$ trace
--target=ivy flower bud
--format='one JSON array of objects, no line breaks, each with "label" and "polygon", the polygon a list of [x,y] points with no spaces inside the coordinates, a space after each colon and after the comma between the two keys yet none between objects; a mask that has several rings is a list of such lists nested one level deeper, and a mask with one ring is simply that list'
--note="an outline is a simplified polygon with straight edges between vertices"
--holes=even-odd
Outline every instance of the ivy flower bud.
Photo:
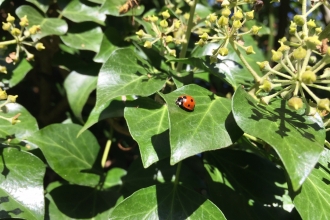
[{"label": "ivy flower bud", "polygon": [[231,10],[227,7],[224,8],[224,10],[223,8],[221,12],[222,16],[229,17],[231,14]]},{"label": "ivy flower bud", "polygon": [[168,23],[165,19],[161,21],[159,22],[161,23],[159,23],[161,27],[165,28],[168,27]]},{"label": "ivy flower bud", "polygon": [[208,21],[212,23],[216,22],[217,18],[218,17],[214,14],[216,13],[213,13],[208,16],[207,17]]},{"label": "ivy flower bud", "polygon": [[312,36],[305,39],[306,44],[309,49],[316,49],[316,47],[321,45],[322,43],[318,38],[317,36]]},{"label": "ivy flower bud", "polygon": [[299,26],[303,26],[305,23],[305,18],[303,16],[299,15],[295,15],[293,19],[294,22]]},{"label": "ivy flower bud", "polygon": [[211,25],[210,21],[206,20],[204,21],[205,23],[206,28],[207,27],[211,27]]},{"label": "ivy flower bud", "polygon": [[330,107],[330,102],[328,98],[324,98],[326,99],[320,99],[317,104],[317,108],[322,111],[322,110],[326,110],[326,111],[330,112],[330,108],[329,105]]},{"label": "ivy flower bud", "polygon": [[324,79],[329,79],[330,75],[330,68],[325,68],[323,74],[321,75],[320,76],[321,79],[326,78]]},{"label": "ivy flower bud", "polygon": [[294,35],[296,33],[297,29],[295,28],[289,27],[289,34]]},{"label": "ivy flower bud", "polygon": [[28,20],[26,14],[25,16],[21,18],[19,23],[21,27],[25,27],[29,25]]},{"label": "ivy flower bud", "polygon": [[0,100],[6,100],[8,96],[7,95],[6,91],[2,90],[0,92]]},{"label": "ivy flower bud", "polygon": [[168,19],[170,17],[170,13],[169,15],[168,10],[165,11],[160,14],[163,16],[163,19]]},{"label": "ivy flower bud", "polygon": [[314,64],[317,62],[317,57],[313,55],[311,57],[310,55],[309,62],[309,63]]},{"label": "ivy flower bud", "polygon": [[308,28],[315,28],[316,26],[315,20],[310,19],[307,23]]},{"label": "ivy flower bud", "polygon": [[39,30],[40,32],[40,25],[33,25],[30,29],[29,27],[29,31],[31,35],[33,35],[37,33]]},{"label": "ivy flower bud", "polygon": [[178,7],[175,12],[175,14],[180,15],[182,14],[182,9],[181,11]]},{"label": "ivy flower bud", "polygon": [[144,47],[148,48],[152,48],[152,43],[149,41],[147,41],[144,43]]},{"label": "ivy flower bud", "polygon": [[284,43],[280,41],[278,42],[282,45],[278,48],[278,51],[282,52],[290,50],[290,47],[284,44]]},{"label": "ivy flower bud", "polygon": [[34,55],[30,53],[28,53],[27,56],[26,60],[27,59],[29,61],[33,60],[34,59]]},{"label": "ivy flower bud", "polygon": [[272,59],[271,57],[272,61],[277,62],[279,62],[282,58],[283,55],[282,52],[278,51],[272,50]]},{"label": "ivy flower bud", "polygon": [[259,31],[262,27],[259,27],[254,25],[253,27],[252,25],[251,32],[252,34],[257,35]]},{"label": "ivy flower bud", "polygon": [[18,28],[14,28],[11,30],[11,34],[14,36],[18,36],[22,33],[21,32]]},{"label": "ivy flower bud", "polygon": [[222,7],[225,7],[230,5],[230,2],[227,0],[223,0],[221,4]]},{"label": "ivy flower bud", "polygon": [[249,46],[245,48],[245,51],[247,55],[254,54],[255,54],[255,51],[254,51],[252,46]]},{"label": "ivy flower bud", "polygon": [[145,32],[141,29],[137,32],[134,33],[140,38],[142,38],[145,34]]},{"label": "ivy flower bud", "polygon": [[43,50],[44,49],[45,49],[44,45],[41,43],[37,43],[35,46],[35,48],[39,51]]},{"label": "ivy flower bud", "polygon": [[12,14],[8,13],[8,15],[6,19],[7,22],[14,23],[15,19],[16,18],[10,15]]},{"label": "ivy flower bud", "polygon": [[169,36],[166,36],[165,40],[167,44],[168,43],[173,42],[173,37],[171,35],[167,35]]},{"label": "ivy flower bud", "polygon": [[199,40],[199,41],[194,44],[201,46],[202,48],[206,43],[204,40],[200,39]]},{"label": "ivy flower bud", "polygon": [[205,31],[203,34],[199,36],[202,40],[207,41],[209,36]]},{"label": "ivy flower bud", "polygon": [[218,20],[217,22],[220,27],[223,27],[228,25],[229,21],[229,19],[227,17],[223,16],[221,16]]},{"label": "ivy flower bud", "polygon": [[242,27],[242,22],[241,24],[240,20],[235,20],[232,25],[232,27],[238,29]]},{"label": "ivy flower bud", "polygon": [[282,42],[283,43],[287,41],[287,39],[288,38],[284,37],[282,38],[278,41],[279,43]]},{"label": "ivy flower bud", "polygon": [[322,32],[322,28],[320,27],[316,28],[315,29],[316,34],[320,34]]},{"label": "ivy flower bud", "polygon": [[7,71],[6,66],[1,66],[0,64],[0,73],[8,74],[7,73]]},{"label": "ivy flower bud", "polygon": [[297,97],[292,97],[287,103],[288,107],[292,109],[293,110],[298,110],[302,108],[303,106],[303,102],[301,98]]},{"label": "ivy flower bud", "polygon": [[210,64],[218,62],[217,61],[217,57],[215,56],[210,56]]},{"label": "ivy flower bud", "polygon": [[232,19],[237,20],[242,20],[244,16],[243,15],[242,11],[239,10],[235,12],[232,18]]},{"label": "ivy flower bud", "polygon": [[176,57],[176,50],[172,49],[174,50],[170,50],[169,53],[170,55]]},{"label": "ivy flower bud", "polygon": [[220,48],[218,51],[221,56],[224,56],[228,55],[228,51],[229,52],[227,48],[223,47],[224,48]]},{"label": "ivy flower bud", "polygon": [[149,19],[151,22],[155,22],[158,21],[158,17],[154,15],[153,15],[149,17]]},{"label": "ivy flower bud", "polygon": [[18,120],[18,117],[22,114],[20,113],[17,114],[9,119],[12,125],[16,125],[14,124],[18,123],[22,121]]},{"label": "ivy flower bud", "polygon": [[265,61],[261,62],[256,62],[258,65],[260,69],[260,70],[264,71],[262,70],[269,71],[271,69],[268,61]]},{"label": "ivy flower bud", "polygon": [[187,21],[188,19],[189,21],[190,15],[189,13],[185,13],[184,16],[184,17]]},{"label": "ivy flower bud", "polygon": [[303,74],[302,72],[301,78],[302,82],[306,84],[312,84],[316,81],[316,77],[317,78],[315,73],[309,70],[305,71]]},{"label": "ivy flower bud", "polygon": [[12,96],[14,95],[8,95],[7,101],[10,103],[16,103],[16,98],[17,100],[18,95]]},{"label": "ivy flower bud", "polygon": [[179,29],[180,28],[181,22],[180,20],[176,20],[174,23],[174,27],[177,29]]},{"label": "ivy flower bud", "polygon": [[7,31],[11,28],[12,24],[8,22],[7,23],[3,22],[2,21],[3,26],[2,24],[2,29],[6,31]]},{"label": "ivy flower bud", "polygon": [[270,92],[272,90],[273,86],[273,84],[268,80],[264,80],[262,85],[261,85],[258,87],[266,92]]},{"label": "ivy flower bud", "polygon": [[246,19],[249,20],[255,19],[254,18],[254,10],[250,11],[245,13],[247,14],[244,15],[246,15]]},{"label": "ivy flower bud", "polygon": [[294,50],[292,55],[294,59],[298,60],[302,60],[301,59],[305,58],[305,57],[307,53],[306,49],[305,49],[302,47],[298,47],[298,48]]}]

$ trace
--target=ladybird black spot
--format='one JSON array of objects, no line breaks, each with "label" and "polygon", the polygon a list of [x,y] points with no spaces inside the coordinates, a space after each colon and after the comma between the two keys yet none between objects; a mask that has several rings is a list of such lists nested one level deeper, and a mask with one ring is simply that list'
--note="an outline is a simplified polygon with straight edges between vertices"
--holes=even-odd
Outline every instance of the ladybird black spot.
[{"label": "ladybird black spot", "polygon": [[188,107],[190,107],[190,104],[188,104]]}]

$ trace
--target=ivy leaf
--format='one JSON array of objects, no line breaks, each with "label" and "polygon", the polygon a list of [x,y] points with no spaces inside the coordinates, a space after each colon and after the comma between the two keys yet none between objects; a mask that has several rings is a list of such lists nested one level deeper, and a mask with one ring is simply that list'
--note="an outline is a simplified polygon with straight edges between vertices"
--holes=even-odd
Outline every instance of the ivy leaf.
[{"label": "ivy leaf", "polygon": [[[66,78],[64,82],[64,87],[66,90],[69,103],[74,115],[82,122],[82,118],[81,113],[84,106],[90,94],[96,87],[97,77],[95,76],[84,75],[73,71]],[[80,88],[84,88],[83,90]]]},{"label": "ivy leaf", "polygon": [[25,151],[20,151],[17,149],[9,147],[9,148],[1,148],[1,157],[0,168],[2,172],[0,176],[0,195],[1,207],[0,218],[3,219],[15,218],[30,219],[35,219],[44,220],[44,199],[43,180],[45,172],[45,166],[41,160],[35,156]]},{"label": "ivy leaf", "polygon": [[79,185],[90,186],[95,186],[99,183],[101,170],[97,157],[100,147],[95,137],[90,132],[86,132],[77,138],[75,137],[81,128],[82,127],[74,124],[52,124],[42,129],[35,133],[27,139],[28,143],[38,146],[43,153],[50,167],[63,178],[68,181]]},{"label": "ivy leaf", "polygon": [[138,16],[142,14],[144,10],[144,6],[142,5],[137,6],[130,10],[126,13],[122,14],[119,14],[119,9],[128,1],[126,0],[108,0],[104,2],[100,9],[100,12],[103,13],[110,15],[117,16],[130,16],[135,15],[133,16]]},{"label": "ivy leaf", "polygon": [[[231,145],[243,134],[236,124],[231,113],[231,101],[228,99],[218,97],[211,92],[197,85],[189,85],[180,88],[168,94],[160,94],[165,100],[167,104],[169,113],[170,125],[171,162],[172,165],[190,156],[207,151],[223,148]],[[175,100],[182,94],[188,94],[194,97],[196,104],[195,110],[192,112],[188,112],[180,108],[175,104]]]},{"label": "ivy leaf", "polygon": [[35,41],[42,38],[46,36],[55,35],[62,35],[66,33],[68,29],[67,23],[64,20],[56,18],[46,18],[35,9],[33,7],[26,5],[22,5],[16,9],[16,14],[21,18],[27,15],[28,21],[29,19],[29,24],[28,28],[34,25],[40,25],[41,30],[40,32],[36,34],[31,36],[34,41]]},{"label": "ivy leaf", "polygon": [[92,111],[86,123],[80,133],[97,122],[102,111],[108,107],[111,100],[117,97],[129,95],[149,96],[162,88],[165,82],[167,75],[163,73],[155,73],[151,65],[145,60],[140,57],[130,48],[122,48],[114,51],[109,58],[103,65],[98,76],[96,105]]},{"label": "ivy leaf", "polygon": [[1,74],[1,78],[3,83],[8,85],[11,88],[15,86],[24,79],[24,78],[28,72],[32,69],[32,65],[25,59],[22,59],[18,64],[14,65],[11,62],[10,64],[4,61],[0,61],[0,65],[5,66],[7,70],[7,74]]},{"label": "ivy leaf", "polygon": [[97,26],[97,28],[93,25],[80,24],[76,24],[74,28],[70,29],[70,31],[67,35],[63,36],[60,37],[65,44],[70,47],[81,50],[90,50],[98,53],[102,39],[102,37],[103,33],[101,28]]},{"label": "ivy leaf", "polygon": [[33,4],[37,7],[44,13],[46,13],[49,8],[49,2],[46,0],[26,0],[29,2]]},{"label": "ivy leaf", "polygon": [[139,146],[142,161],[145,168],[149,167],[150,165],[159,160],[167,157],[170,155],[169,148],[168,114],[165,106],[158,103],[148,98],[139,98],[138,100],[131,102],[126,106],[124,114],[126,120],[132,137],[136,140]]},{"label": "ivy leaf", "polygon": [[302,186],[301,190],[294,198],[294,203],[297,210],[303,219],[330,219],[330,214],[329,212],[330,208],[330,187],[329,189],[330,173],[329,165],[330,163],[330,152],[328,149],[324,149],[319,162],[306,179]]},{"label": "ivy leaf", "polygon": [[17,123],[13,125],[8,121],[1,118],[0,121],[1,121],[0,126],[0,134],[1,138],[6,139],[10,138],[15,138],[20,141],[21,141],[30,136],[37,131],[38,131],[38,125],[36,120],[24,107],[19,104],[15,103],[10,103],[5,105],[0,112],[0,116],[8,118],[10,118],[18,114],[18,113],[22,113],[21,114],[18,119],[22,122]]},{"label": "ivy leaf", "polygon": [[[222,219],[226,219],[220,210],[211,202],[199,194],[183,186],[179,185],[175,187],[173,184],[162,184],[141,189],[131,195],[114,208],[110,215],[113,220],[126,218],[127,219],[214,219],[218,220]],[[130,206],[130,210],[126,208]]]},{"label": "ivy leaf", "polygon": [[236,121],[243,131],[247,133],[263,140],[275,149],[288,173],[294,190],[298,190],[309,174],[317,162],[322,151],[325,138],[325,133],[322,121],[319,117],[313,117],[299,114],[286,108],[286,104],[284,100],[275,100],[270,105],[266,106],[259,104],[241,88],[236,90],[233,99],[233,113]]},{"label": "ivy leaf", "polygon": [[90,21],[97,23],[101,25],[105,25],[105,23],[106,15],[99,12],[99,6],[93,7],[91,7],[82,3],[82,2],[78,0],[73,0],[75,1],[72,1],[66,6],[62,12],[62,15],[72,21],[79,23],[79,22]]}]

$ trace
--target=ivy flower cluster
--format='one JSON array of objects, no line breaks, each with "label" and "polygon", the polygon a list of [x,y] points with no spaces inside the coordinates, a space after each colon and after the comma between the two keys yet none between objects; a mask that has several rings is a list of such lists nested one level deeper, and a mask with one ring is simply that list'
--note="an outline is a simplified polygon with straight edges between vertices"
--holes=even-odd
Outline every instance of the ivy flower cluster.
[{"label": "ivy flower cluster", "polygon": [[[3,111],[5,108],[6,104],[11,103],[15,103],[18,96],[16,94],[15,96],[11,95],[7,95],[6,91],[5,91],[0,88],[0,100],[7,100],[0,104],[0,112],[5,112]],[[20,115],[20,113],[19,113],[12,117],[5,117],[1,115],[0,114],[0,118],[8,121],[13,125],[21,121],[17,119]]]}]

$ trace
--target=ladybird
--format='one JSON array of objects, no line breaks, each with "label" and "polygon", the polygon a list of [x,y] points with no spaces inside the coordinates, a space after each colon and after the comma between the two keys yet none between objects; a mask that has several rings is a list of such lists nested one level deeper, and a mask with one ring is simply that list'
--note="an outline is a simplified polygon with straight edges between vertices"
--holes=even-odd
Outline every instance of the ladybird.
[{"label": "ladybird", "polygon": [[195,107],[195,101],[193,97],[188,95],[182,95],[178,97],[175,103],[181,108],[182,108],[188,111],[193,111]]}]

